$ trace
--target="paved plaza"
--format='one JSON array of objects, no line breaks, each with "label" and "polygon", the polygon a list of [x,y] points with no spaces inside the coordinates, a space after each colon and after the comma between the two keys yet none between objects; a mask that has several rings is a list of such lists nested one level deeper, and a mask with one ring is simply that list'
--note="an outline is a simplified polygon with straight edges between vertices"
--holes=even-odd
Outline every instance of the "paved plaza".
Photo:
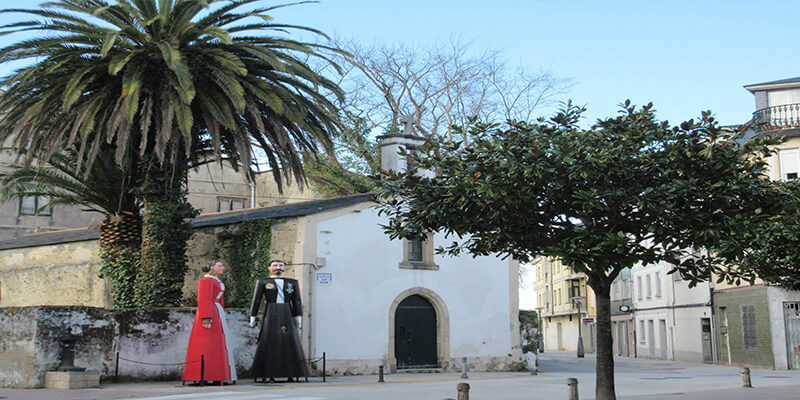
[{"label": "paved plaza", "polygon": [[[101,388],[77,390],[27,389],[0,389],[0,399],[39,400],[129,399],[146,400],[203,400],[220,399],[243,400],[340,400],[363,399],[398,400],[438,400],[456,397],[456,384],[463,381],[470,383],[470,400],[532,400],[537,399],[558,400],[567,398],[566,377],[578,378],[580,399],[592,399],[594,395],[594,357],[589,355],[584,359],[577,359],[573,353],[547,352],[540,357],[541,373],[536,376],[526,373],[469,373],[469,379],[460,379],[460,373],[407,373],[386,375],[386,383],[377,383],[376,375],[328,377],[327,383],[316,377],[308,383],[255,384],[247,379],[231,386],[181,386],[179,382],[159,382],[118,384],[104,383]],[[741,388],[740,368],[642,359],[618,358],[616,362],[616,389],[619,400],[686,400],[690,399],[759,400],[779,400],[800,399],[800,371],[752,370],[753,389]]]}]

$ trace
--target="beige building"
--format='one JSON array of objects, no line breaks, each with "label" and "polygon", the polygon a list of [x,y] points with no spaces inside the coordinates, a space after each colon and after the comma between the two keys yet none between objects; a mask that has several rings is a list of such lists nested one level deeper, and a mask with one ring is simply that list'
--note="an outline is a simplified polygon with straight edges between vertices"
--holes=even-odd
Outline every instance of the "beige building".
[{"label": "beige building", "polygon": [[577,351],[578,331],[580,329],[585,352],[593,352],[596,345],[595,323],[596,313],[596,301],[594,293],[588,285],[585,274],[576,272],[570,267],[555,259],[540,257],[533,262],[535,270],[535,279],[534,288],[537,294],[538,306],[537,310],[541,319],[541,326],[545,350],[566,351]]},{"label": "beige building", "polygon": [[[283,194],[279,193],[271,171],[257,173],[253,182],[249,182],[242,170],[236,171],[228,165],[214,162],[203,165],[189,172],[188,183],[188,201],[202,213],[229,211],[260,206],[278,205],[322,198],[322,196],[309,187],[301,189],[293,180],[283,187]],[[100,213],[86,210],[82,207],[58,205],[36,212],[50,201],[45,197],[35,196],[0,203],[0,240],[13,239],[32,233],[53,231],[90,226],[99,226],[103,218]],[[1,151],[0,156],[0,171],[8,171],[8,165],[17,162],[16,157],[11,151]]]}]

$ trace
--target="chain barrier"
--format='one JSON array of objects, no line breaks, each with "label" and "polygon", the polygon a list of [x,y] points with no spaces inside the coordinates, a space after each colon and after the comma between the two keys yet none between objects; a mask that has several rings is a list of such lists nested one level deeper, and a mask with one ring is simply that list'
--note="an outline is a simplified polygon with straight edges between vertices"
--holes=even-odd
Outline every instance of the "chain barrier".
[{"label": "chain barrier", "polygon": [[[114,382],[118,384],[119,378],[119,361],[121,360],[138,364],[144,365],[165,366],[184,365],[197,363],[201,363],[201,380],[203,380],[205,361],[202,355],[200,360],[191,361],[175,363],[152,363],[133,360],[122,357],[120,357],[119,352],[116,352]],[[307,363],[315,363],[321,361],[323,362],[322,374],[323,382],[326,382],[326,354],[324,351],[322,357],[304,359]]]}]

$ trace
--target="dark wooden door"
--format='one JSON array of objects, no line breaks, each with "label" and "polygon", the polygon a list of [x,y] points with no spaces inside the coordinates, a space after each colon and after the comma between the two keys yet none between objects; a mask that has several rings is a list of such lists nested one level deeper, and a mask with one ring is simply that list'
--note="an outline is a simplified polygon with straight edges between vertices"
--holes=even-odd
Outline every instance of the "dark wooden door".
[{"label": "dark wooden door", "polygon": [[397,308],[395,316],[395,353],[398,369],[421,368],[438,368],[436,338],[436,313],[430,302],[422,296],[412,295],[403,300]]}]

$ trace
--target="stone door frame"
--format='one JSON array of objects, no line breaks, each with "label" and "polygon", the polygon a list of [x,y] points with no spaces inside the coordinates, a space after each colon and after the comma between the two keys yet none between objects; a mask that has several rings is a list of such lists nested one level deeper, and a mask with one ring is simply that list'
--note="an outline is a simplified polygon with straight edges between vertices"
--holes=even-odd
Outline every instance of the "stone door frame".
[{"label": "stone door frame", "polygon": [[449,367],[450,353],[450,344],[449,313],[446,305],[442,298],[432,290],[421,287],[414,287],[402,292],[395,298],[390,307],[388,317],[389,326],[388,335],[388,356],[384,363],[392,373],[397,372],[397,362],[395,352],[395,317],[397,309],[400,303],[406,298],[413,295],[419,295],[423,297],[431,303],[436,314],[436,330],[437,360],[440,366],[445,370]]}]

